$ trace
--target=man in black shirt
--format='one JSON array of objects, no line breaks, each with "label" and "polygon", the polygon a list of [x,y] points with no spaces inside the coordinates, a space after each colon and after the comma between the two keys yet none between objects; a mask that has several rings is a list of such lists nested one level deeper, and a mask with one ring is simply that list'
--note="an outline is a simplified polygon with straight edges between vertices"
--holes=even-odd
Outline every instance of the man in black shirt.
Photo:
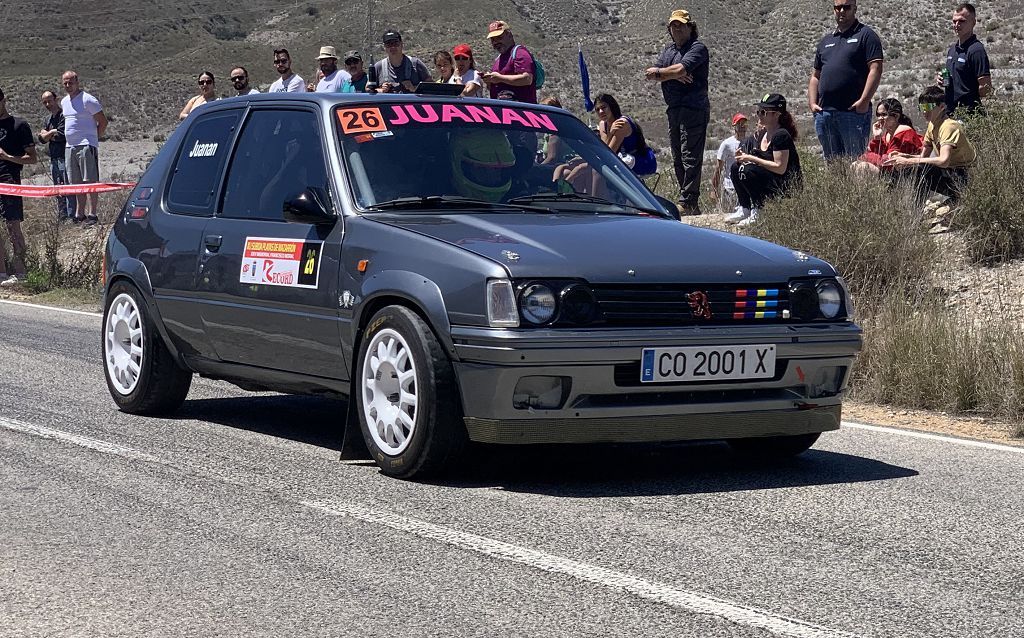
[{"label": "man in black shirt", "polygon": [[871,128],[871,100],[878,87],[882,71],[883,53],[880,39],[871,28],[859,22],[856,17],[857,6],[855,0],[834,0],[833,6],[837,28],[822,38],[815,53],[814,68],[808,84],[808,100],[810,109],[814,116],[816,132],[826,160],[843,157],[854,158],[864,153]]},{"label": "man in black shirt", "polygon": [[956,109],[961,109],[961,113],[965,111],[973,111],[981,105],[981,98],[989,96],[993,90],[990,64],[984,45],[975,37],[976,13],[974,5],[962,2],[955,10],[952,17],[952,26],[958,40],[949,47],[945,65],[949,79],[945,83],[940,75],[937,79],[937,85],[945,87],[945,99],[947,114],[951,116]]},{"label": "man in black shirt", "polygon": [[663,50],[654,66],[645,70],[645,78],[660,83],[667,108],[670,138],[676,177],[680,187],[679,208],[682,215],[700,215],[698,204],[704,151],[708,124],[710,119],[710,106],[708,94],[709,54],[707,47],[699,41],[697,24],[686,10],[675,10],[670,15],[668,30],[672,40]]},{"label": "man in black shirt", "polygon": [[[68,183],[66,170],[65,149],[66,144],[65,131],[65,119],[58,99],[52,91],[47,90],[42,93],[41,102],[49,113],[37,135],[38,141],[48,145],[48,151],[50,159],[51,177],[54,185],[62,185]],[[77,196],[57,196],[58,220],[66,219],[73,220],[76,214]]]},{"label": "man in black shirt", "polygon": [[[0,184],[20,184],[22,166],[36,162],[36,151],[31,129],[25,120],[13,117],[7,110],[4,92],[0,88]],[[13,257],[10,261],[13,272],[9,276],[6,271],[8,257],[4,243],[0,240],[0,286],[7,287],[21,283],[26,275],[24,259],[26,247],[20,224],[23,219],[23,209],[21,196],[0,195],[0,215],[4,218],[13,249]]]}]

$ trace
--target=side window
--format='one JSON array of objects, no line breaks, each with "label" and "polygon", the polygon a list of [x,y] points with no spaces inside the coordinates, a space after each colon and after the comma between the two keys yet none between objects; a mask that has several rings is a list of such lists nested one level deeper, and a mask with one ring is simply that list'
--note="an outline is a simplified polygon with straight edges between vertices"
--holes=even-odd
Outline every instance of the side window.
[{"label": "side window", "polygon": [[199,117],[191,126],[185,137],[177,158],[168,190],[167,200],[172,212],[199,215],[212,215],[218,182],[230,151],[230,142],[240,117],[241,110],[232,110]]},{"label": "side window", "polygon": [[314,112],[294,110],[254,110],[244,125],[229,168],[220,214],[221,217],[275,220],[283,220],[283,204],[309,187],[328,188],[324,154],[319,133],[320,121]]}]

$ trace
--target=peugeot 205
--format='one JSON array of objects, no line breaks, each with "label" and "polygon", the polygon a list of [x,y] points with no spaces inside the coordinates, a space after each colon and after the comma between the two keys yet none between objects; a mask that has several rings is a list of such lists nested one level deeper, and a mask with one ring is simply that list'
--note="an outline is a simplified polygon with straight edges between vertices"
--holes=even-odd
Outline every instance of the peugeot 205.
[{"label": "peugeot 205", "polygon": [[[828,263],[779,245],[680,223],[670,203],[657,197],[581,122],[563,110],[511,102],[418,96],[262,94],[217,101],[197,111],[170,137],[130,195],[106,242],[102,354],[107,386],[119,409],[135,414],[168,414],[185,401],[193,375],[226,380],[245,389],[348,397],[349,413],[337,415],[340,429],[360,437],[383,472],[400,478],[442,471],[473,442],[500,444],[643,442],[721,439],[748,453],[782,457],[803,452],[825,431],[839,429],[842,397],[861,341],[845,283]],[[543,147],[559,143],[564,167],[544,163]]]}]

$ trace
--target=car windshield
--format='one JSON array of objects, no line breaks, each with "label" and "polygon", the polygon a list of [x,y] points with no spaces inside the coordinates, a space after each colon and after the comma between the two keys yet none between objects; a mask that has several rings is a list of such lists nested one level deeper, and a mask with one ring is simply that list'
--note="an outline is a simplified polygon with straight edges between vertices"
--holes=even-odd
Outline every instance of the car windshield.
[{"label": "car windshield", "polygon": [[532,211],[637,213],[662,210],[652,194],[587,125],[567,113],[533,108],[529,105],[503,101],[463,101],[439,102],[420,101],[339,106],[336,111],[341,150],[357,204],[363,210],[413,211],[424,208],[464,211],[478,204],[499,212]]}]

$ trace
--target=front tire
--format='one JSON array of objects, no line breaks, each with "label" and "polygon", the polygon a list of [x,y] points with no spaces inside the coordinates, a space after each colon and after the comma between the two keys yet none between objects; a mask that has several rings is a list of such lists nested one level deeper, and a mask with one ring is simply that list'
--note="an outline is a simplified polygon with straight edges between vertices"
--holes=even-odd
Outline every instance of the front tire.
[{"label": "front tire", "polygon": [[775,461],[789,458],[800,454],[811,448],[820,436],[820,432],[796,435],[784,436],[754,437],[728,440],[729,445],[738,453],[751,460],[766,461]]},{"label": "front tire", "polygon": [[107,294],[103,318],[102,343],[105,377],[111,397],[122,411],[133,414],[152,415],[169,413],[179,408],[187,396],[192,379],[192,373],[179,366],[155,329],[144,301],[137,288],[123,280],[113,284]]},{"label": "front tire", "polygon": [[362,339],[358,358],[356,399],[362,433],[368,449],[383,473],[398,478],[422,478],[439,473],[455,461],[465,447],[466,435],[456,381],[451,363],[431,329],[417,314],[402,306],[387,306],[373,316]]}]

